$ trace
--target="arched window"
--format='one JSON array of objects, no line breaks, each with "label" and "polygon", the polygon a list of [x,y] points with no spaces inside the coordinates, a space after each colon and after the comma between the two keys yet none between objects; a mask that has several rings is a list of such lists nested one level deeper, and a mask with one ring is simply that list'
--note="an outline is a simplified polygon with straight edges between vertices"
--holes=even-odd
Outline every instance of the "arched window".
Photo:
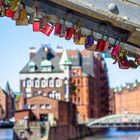
[{"label": "arched window", "polygon": [[48,83],[48,87],[54,87],[54,82],[52,78],[49,78]]},{"label": "arched window", "polygon": [[39,88],[39,81],[36,77],[34,80],[34,86],[35,88]]},{"label": "arched window", "polygon": [[55,87],[61,87],[62,85],[62,83],[60,79],[56,78],[55,81]]},{"label": "arched window", "polygon": [[48,97],[52,98],[53,97],[52,92],[49,92],[48,95]]},{"label": "arched window", "polygon": [[31,87],[31,81],[28,77],[26,80],[26,87],[29,88]]},{"label": "arched window", "polygon": [[46,86],[46,81],[43,77],[40,82],[42,88],[45,88]]},{"label": "arched window", "polygon": [[55,92],[55,99],[60,100],[61,99],[60,94],[59,92]]},{"label": "arched window", "polygon": [[64,80],[64,85],[67,85],[68,83],[68,79],[66,77]]}]

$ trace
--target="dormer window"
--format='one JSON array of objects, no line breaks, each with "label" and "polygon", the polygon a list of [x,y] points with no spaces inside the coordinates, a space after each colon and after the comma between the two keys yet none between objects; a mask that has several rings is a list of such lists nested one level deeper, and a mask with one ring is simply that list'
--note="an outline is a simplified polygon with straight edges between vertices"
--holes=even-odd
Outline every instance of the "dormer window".
[{"label": "dormer window", "polygon": [[49,61],[46,59],[42,61],[41,64],[41,68],[42,72],[51,72],[52,70],[52,65],[51,61]]},{"label": "dormer window", "polygon": [[29,68],[30,72],[35,72],[36,65],[34,61],[31,61],[29,64]]}]

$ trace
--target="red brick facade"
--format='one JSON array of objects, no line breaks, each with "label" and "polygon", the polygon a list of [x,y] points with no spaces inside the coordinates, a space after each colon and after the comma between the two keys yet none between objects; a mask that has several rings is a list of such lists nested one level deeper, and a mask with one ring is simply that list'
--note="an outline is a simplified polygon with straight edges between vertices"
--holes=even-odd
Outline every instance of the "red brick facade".
[{"label": "red brick facade", "polygon": [[23,120],[26,116],[32,120],[33,121],[42,121],[41,118],[42,120],[41,116],[43,116],[43,115],[47,117],[47,122],[49,119],[49,115],[52,114],[53,114],[53,118],[56,123],[56,124],[61,125],[65,125],[69,123],[70,119],[71,115],[70,117],[69,103],[62,101],[57,100],[49,98],[45,96],[37,96],[33,97],[26,99],[26,104],[23,105],[27,105],[29,109],[30,107],[30,111],[20,111],[20,110],[15,113],[15,117],[16,121]]},{"label": "red brick facade", "polygon": [[5,92],[4,90],[0,88],[0,119],[5,119],[6,120],[10,119],[13,115],[13,109],[14,111],[13,104],[14,100],[12,96],[7,93],[6,94],[6,90]]},{"label": "red brick facade", "polygon": [[115,91],[114,93],[114,97],[115,103],[114,101],[115,108],[114,106],[115,114],[123,114],[126,110],[128,113],[139,114],[140,114],[140,108],[139,110],[140,102],[140,83],[137,83],[137,85],[133,86],[128,85],[128,86],[124,88],[120,91]]}]

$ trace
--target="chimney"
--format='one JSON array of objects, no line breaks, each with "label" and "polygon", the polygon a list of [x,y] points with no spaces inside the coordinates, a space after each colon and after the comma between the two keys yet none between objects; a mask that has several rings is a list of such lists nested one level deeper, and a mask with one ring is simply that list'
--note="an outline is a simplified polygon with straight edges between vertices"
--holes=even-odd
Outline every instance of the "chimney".
[{"label": "chimney", "polygon": [[31,47],[29,50],[30,56],[29,55],[30,59],[30,60],[35,56],[36,52],[36,51],[35,47]]}]

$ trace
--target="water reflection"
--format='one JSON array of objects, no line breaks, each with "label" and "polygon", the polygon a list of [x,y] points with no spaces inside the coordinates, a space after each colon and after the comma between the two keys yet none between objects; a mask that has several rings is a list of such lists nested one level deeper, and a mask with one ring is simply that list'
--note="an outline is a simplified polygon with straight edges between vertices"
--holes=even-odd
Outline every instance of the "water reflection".
[{"label": "water reflection", "polygon": [[0,129],[0,140],[13,140],[13,130],[11,129]]},{"label": "water reflection", "polygon": [[138,131],[139,130],[135,131],[137,130],[126,131],[118,130],[114,128],[113,129],[109,129],[106,131],[94,134],[94,136],[86,138],[81,139],[84,140],[138,140],[139,137],[140,139],[140,130]]}]

